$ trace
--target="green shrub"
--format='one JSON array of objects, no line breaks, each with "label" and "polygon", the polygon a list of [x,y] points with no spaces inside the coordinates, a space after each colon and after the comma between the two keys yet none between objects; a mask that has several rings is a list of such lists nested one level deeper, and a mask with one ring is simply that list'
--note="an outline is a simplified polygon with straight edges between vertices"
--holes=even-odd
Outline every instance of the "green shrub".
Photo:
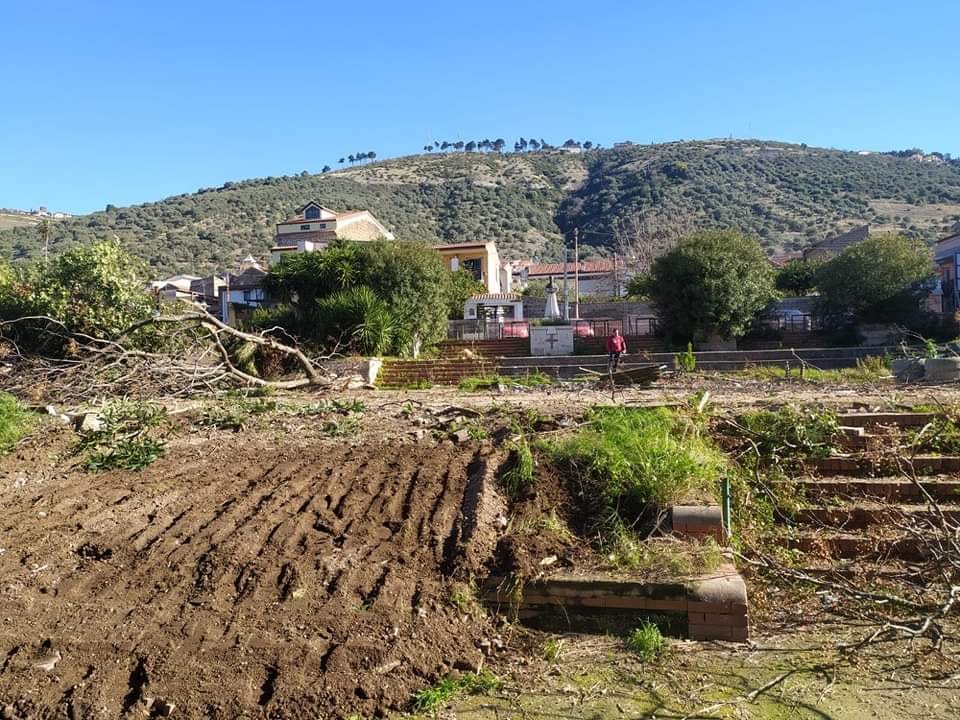
[{"label": "green shrub", "polygon": [[534,461],[531,449],[525,436],[522,436],[511,444],[512,456],[510,465],[501,475],[501,483],[511,497],[514,497],[534,483]]},{"label": "green shrub", "polygon": [[15,397],[7,393],[0,392],[0,454],[7,452],[13,448],[17,441],[27,433],[32,423],[31,415]]},{"label": "green shrub", "polygon": [[500,688],[502,683],[495,675],[488,671],[482,670],[476,673],[468,673],[456,678],[447,677],[431,687],[417,692],[413,695],[411,702],[411,710],[416,713],[428,713],[439,709],[450,702],[458,696],[465,693],[472,694],[487,692]]},{"label": "green shrub", "polygon": [[162,455],[165,448],[163,440],[154,436],[154,432],[166,424],[167,416],[165,408],[148,403],[120,400],[106,404],[99,413],[100,428],[82,433],[74,448],[74,453],[86,455],[80,465],[87,471],[96,472],[117,469],[140,471]]},{"label": "green shrub", "polygon": [[798,408],[788,406],[775,411],[763,410],[746,413],[737,418],[742,434],[755,448],[761,459],[776,460],[780,458],[805,456],[826,457],[834,452],[840,435],[839,425],[835,413],[824,409]]},{"label": "green shrub", "polygon": [[696,368],[696,358],[693,350],[692,343],[688,342],[685,352],[679,353],[675,353],[674,358],[675,368],[682,372],[693,372]]},{"label": "green shrub", "polygon": [[590,412],[588,426],[568,438],[544,445],[555,461],[573,471],[589,486],[584,490],[607,510],[614,510],[631,521],[648,503],[667,505],[686,498],[712,497],[717,493],[718,479],[725,467],[725,458],[699,431],[692,423],[664,408],[598,408]]},{"label": "green shrub", "polygon": [[657,625],[645,619],[640,626],[628,634],[625,641],[626,647],[629,651],[638,655],[646,662],[653,660],[663,652],[666,647],[666,641]]}]

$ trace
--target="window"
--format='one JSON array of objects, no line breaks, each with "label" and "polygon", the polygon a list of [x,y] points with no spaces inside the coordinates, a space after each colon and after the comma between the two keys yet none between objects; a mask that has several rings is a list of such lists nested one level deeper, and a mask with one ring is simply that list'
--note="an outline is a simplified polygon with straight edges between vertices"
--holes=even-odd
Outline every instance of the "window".
[{"label": "window", "polygon": [[472,274],[477,281],[482,281],[482,265],[480,259],[468,259],[461,261],[460,266]]},{"label": "window", "polygon": [[304,215],[305,219],[318,219],[322,216],[319,208],[315,206],[311,206],[306,209]]},{"label": "window", "polygon": [[310,224],[304,224],[300,225],[300,231],[306,231],[310,230]]}]

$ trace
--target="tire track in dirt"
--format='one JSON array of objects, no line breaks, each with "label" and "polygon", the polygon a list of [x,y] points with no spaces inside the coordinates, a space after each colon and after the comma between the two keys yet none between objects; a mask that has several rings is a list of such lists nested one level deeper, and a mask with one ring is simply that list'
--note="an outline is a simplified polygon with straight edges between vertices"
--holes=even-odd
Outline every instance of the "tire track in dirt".
[{"label": "tire track in dirt", "polygon": [[[475,653],[471,641],[487,631],[483,616],[465,616],[448,604],[449,590],[442,568],[458,550],[460,516],[471,470],[478,461],[477,450],[445,444],[358,447],[334,442],[302,444],[223,434],[204,447],[181,447],[141,473],[90,475],[67,469],[57,487],[32,493],[0,488],[0,502],[11,510],[0,531],[0,546],[19,549],[0,555],[0,576],[11,579],[0,594],[0,617],[18,617],[17,625],[0,625],[0,702],[31,702],[35,717],[112,715],[144,713],[146,697],[176,704],[178,717],[367,715],[404,705],[412,690],[449,669],[458,658]],[[29,664],[45,638],[61,653],[54,678]],[[39,493],[57,515],[38,516],[34,504]]]}]

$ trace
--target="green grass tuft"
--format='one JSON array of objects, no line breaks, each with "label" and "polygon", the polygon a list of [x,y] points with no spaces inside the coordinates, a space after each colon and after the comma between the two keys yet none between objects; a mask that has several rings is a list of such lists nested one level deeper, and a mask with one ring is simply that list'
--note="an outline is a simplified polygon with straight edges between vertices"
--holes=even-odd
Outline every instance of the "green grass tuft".
[{"label": "green grass tuft", "polygon": [[421,690],[414,694],[411,701],[411,711],[418,713],[425,713],[434,712],[464,693],[474,694],[492,691],[502,686],[500,679],[488,671],[482,670],[476,673],[468,673],[456,678],[447,677],[440,681],[432,687]]},{"label": "green grass tuft", "polygon": [[888,360],[882,357],[872,356],[857,361],[857,367],[825,370],[807,366],[801,375],[800,367],[793,364],[788,377],[784,366],[776,365],[762,365],[749,367],[732,374],[751,379],[766,381],[773,381],[787,379],[817,384],[836,383],[848,383],[861,384],[882,381],[892,377]]},{"label": "green grass tuft", "polygon": [[164,454],[165,448],[163,440],[154,436],[155,432],[167,424],[167,416],[165,408],[150,403],[118,400],[106,404],[100,411],[100,429],[82,433],[74,448],[74,453],[86,455],[79,465],[89,472],[99,472],[115,469],[140,471]]},{"label": "green grass tuft", "polygon": [[0,454],[7,452],[12,449],[15,445],[29,430],[33,422],[30,412],[13,396],[7,393],[0,392]]},{"label": "green grass tuft", "polygon": [[501,473],[501,484],[511,497],[514,497],[534,483],[534,470],[535,464],[530,446],[525,436],[522,436],[511,444],[512,454],[512,460],[508,468]]},{"label": "green grass tuft", "polygon": [[716,496],[719,477],[727,464],[723,454],[703,437],[695,424],[665,408],[598,408],[590,411],[588,426],[567,439],[545,443],[544,447],[554,461],[573,471],[588,485],[587,490],[608,509],[635,516],[648,504],[668,505],[686,499],[702,499]]},{"label": "green grass tuft", "polygon": [[648,662],[659,656],[666,649],[666,641],[657,625],[645,619],[640,626],[629,633],[625,640],[626,648],[641,657],[644,661]]}]

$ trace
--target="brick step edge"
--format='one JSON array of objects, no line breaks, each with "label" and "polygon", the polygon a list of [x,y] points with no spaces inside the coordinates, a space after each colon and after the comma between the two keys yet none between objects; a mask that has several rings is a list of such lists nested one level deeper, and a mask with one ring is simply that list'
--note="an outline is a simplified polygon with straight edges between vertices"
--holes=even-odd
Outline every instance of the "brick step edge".
[{"label": "brick step edge", "polygon": [[[893,505],[885,507],[803,507],[795,514],[794,519],[798,524],[838,529],[857,530],[873,525],[883,524],[894,518],[901,517],[917,520],[935,520],[938,514],[930,509],[923,507],[906,508],[902,506]],[[945,507],[941,506],[940,511],[947,520],[960,522],[960,507],[955,506]]]},{"label": "brick step edge", "polygon": [[661,612],[686,616],[689,638],[696,640],[722,640],[744,642],[749,638],[748,606],[745,582],[732,565],[727,564],[705,578],[660,582],[641,582],[601,576],[586,577],[558,576],[525,582],[518,598],[502,589],[507,586],[503,577],[490,577],[482,584],[481,595],[484,602],[494,608],[505,606],[521,611],[528,616],[539,609],[563,607],[611,611],[632,614],[647,612]]},{"label": "brick step edge", "polygon": [[[887,475],[898,472],[895,463],[875,462],[867,458],[851,457],[827,457],[808,459],[805,463],[806,468],[823,476],[838,475],[861,474],[865,475],[874,474]],[[918,456],[913,458],[912,462],[914,470],[920,475],[944,474],[960,472],[960,456]]]},{"label": "brick step edge", "polygon": [[812,534],[793,537],[785,536],[774,538],[774,542],[783,547],[819,555],[825,553],[828,557],[840,559],[869,559],[871,555],[909,561],[920,561],[929,559],[930,554],[918,538],[906,535],[888,538],[880,538],[847,534]]},{"label": "brick step edge", "polygon": [[[881,499],[889,501],[904,500],[924,501],[925,498],[920,488],[910,480],[896,479],[846,478],[841,476],[831,476],[825,479],[802,479],[791,481],[775,482],[774,486],[803,489],[805,498],[818,498],[840,496],[848,498]],[[953,501],[960,502],[960,479],[922,479],[918,480],[930,497],[938,501]]]}]

